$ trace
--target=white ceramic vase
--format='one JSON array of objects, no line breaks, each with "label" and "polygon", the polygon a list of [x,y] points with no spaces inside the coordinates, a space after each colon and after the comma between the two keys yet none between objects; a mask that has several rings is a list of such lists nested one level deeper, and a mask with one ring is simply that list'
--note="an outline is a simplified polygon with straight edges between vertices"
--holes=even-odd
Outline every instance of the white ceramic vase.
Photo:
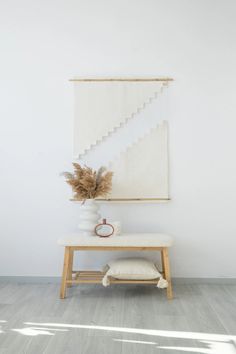
[{"label": "white ceramic vase", "polygon": [[98,212],[99,207],[94,199],[87,199],[84,204],[83,203],[80,207],[80,221],[78,226],[81,233],[82,234],[86,236],[91,236],[95,235],[95,227],[98,223],[100,218],[100,214]]}]

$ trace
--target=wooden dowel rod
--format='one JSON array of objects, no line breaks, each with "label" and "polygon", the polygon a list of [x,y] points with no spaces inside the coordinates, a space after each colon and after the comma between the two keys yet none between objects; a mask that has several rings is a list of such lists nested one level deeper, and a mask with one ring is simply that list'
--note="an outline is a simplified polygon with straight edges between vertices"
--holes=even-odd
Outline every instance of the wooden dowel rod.
[{"label": "wooden dowel rod", "polygon": [[[110,279],[110,283],[125,284],[156,284],[158,280],[157,279],[153,280],[126,280]],[[102,278],[87,279],[85,278],[86,279],[68,280],[66,282],[67,284],[71,284],[88,283],[101,283]]]},{"label": "wooden dowel rod", "polygon": [[87,283],[101,283],[102,278],[100,279],[91,279],[91,280],[89,279],[73,280],[69,281],[71,280],[67,280],[67,284],[72,284]]},{"label": "wooden dowel rod", "polygon": [[[78,277],[95,276],[103,276],[107,273],[106,272],[94,271],[95,272],[90,271],[92,272],[86,271],[81,271],[77,272],[73,271],[73,273],[75,273]],[[160,271],[158,272],[162,273],[164,272]]]},{"label": "wooden dowel rod", "polygon": [[[158,202],[156,201],[164,202],[169,201],[172,199],[170,198],[108,198],[104,199],[100,198],[96,198],[95,201],[102,202]],[[75,202],[80,202],[81,204],[81,201],[77,199],[73,198],[71,198],[70,201]]]},{"label": "wooden dowel rod", "polygon": [[78,277],[93,277],[96,276],[94,277],[99,276],[101,277],[105,275],[105,273],[99,273],[101,274],[95,273],[85,273],[87,274],[83,273],[85,274],[79,274]]},{"label": "wooden dowel rod", "polygon": [[[167,201],[171,199],[169,198],[112,198],[102,199],[98,198],[94,200],[101,201]],[[72,201],[76,201],[75,199],[71,199]]]},{"label": "wooden dowel rod", "polygon": [[167,81],[172,81],[175,79],[171,78],[73,78],[75,79],[70,79],[69,81],[88,82],[112,82],[116,81],[127,82],[147,82],[158,81],[162,82]]},{"label": "wooden dowel rod", "polygon": [[100,274],[98,275],[102,274],[106,274],[103,272],[98,271],[100,270],[89,271],[91,270],[80,270],[76,271],[74,269],[72,273],[75,274],[79,274],[79,275],[83,274],[81,275],[86,274]]}]

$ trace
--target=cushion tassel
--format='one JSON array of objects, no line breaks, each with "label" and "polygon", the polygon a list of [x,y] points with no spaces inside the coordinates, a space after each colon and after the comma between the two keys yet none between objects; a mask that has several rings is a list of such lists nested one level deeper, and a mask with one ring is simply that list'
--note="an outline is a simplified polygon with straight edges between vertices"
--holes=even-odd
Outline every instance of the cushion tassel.
[{"label": "cushion tassel", "polygon": [[108,277],[106,273],[102,280],[102,284],[105,288],[106,287],[110,285],[109,275]]},{"label": "cushion tassel", "polygon": [[157,287],[161,289],[167,288],[168,286],[168,281],[161,276],[157,284]]}]

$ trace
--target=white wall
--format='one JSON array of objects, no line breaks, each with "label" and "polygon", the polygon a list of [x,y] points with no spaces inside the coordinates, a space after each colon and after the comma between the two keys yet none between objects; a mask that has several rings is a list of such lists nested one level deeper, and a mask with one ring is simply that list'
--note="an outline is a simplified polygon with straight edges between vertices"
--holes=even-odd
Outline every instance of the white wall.
[{"label": "white wall", "polygon": [[[236,4],[234,0],[165,0],[99,0],[60,0],[10,0],[1,3],[0,18],[1,133],[0,143],[1,153],[1,182],[0,187],[1,229],[0,268],[1,275],[60,275],[62,263],[62,250],[56,245],[56,239],[77,228],[79,205],[69,202],[70,190],[59,175],[61,171],[70,170],[72,161],[73,95],[72,86],[67,79],[77,76],[171,76],[176,79],[171,89],[170,108],[170,135],[171,203],[152,205],[116,205],[102,207],[103,214],[121,220],[126,231],[159,231],[174,234],[175,244],[171,254],[173,275],[181,277],[235,277],[236,220],[235,215],[236,193],[235,139],[236,123],[235,82],[236,68]],[[92,253],[81,256],[83,266],[95,266],[106,260]]]}]

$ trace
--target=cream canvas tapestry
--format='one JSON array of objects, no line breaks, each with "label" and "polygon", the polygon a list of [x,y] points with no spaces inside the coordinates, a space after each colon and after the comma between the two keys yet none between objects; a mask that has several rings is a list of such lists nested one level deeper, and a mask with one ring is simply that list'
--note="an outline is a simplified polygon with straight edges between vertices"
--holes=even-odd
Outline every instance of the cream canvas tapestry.
[{"label": "cream canvas tapestry", "polygon": [[156,199],[168,199],[168,128],[163,104],[167,85],[167,81],[132,81],[87,80],[74,82],[75,102],[74,147],[74,157],[80,162],[95,168],[104,165],[114,172],[113,189],[109,199],[123,200]]},{"label": "cream canvas tapestry", "polygon": [[109,165],[110,170],[114,171],[113,184],[112,192],[110,197],[117,200],[123,196],[128,199],[168,199],[168,193],[168,129],[167,122],[164,122],[155,128],[147,135],[136,144],[129,147],[125,153],[121,153],[120,157]]}]

